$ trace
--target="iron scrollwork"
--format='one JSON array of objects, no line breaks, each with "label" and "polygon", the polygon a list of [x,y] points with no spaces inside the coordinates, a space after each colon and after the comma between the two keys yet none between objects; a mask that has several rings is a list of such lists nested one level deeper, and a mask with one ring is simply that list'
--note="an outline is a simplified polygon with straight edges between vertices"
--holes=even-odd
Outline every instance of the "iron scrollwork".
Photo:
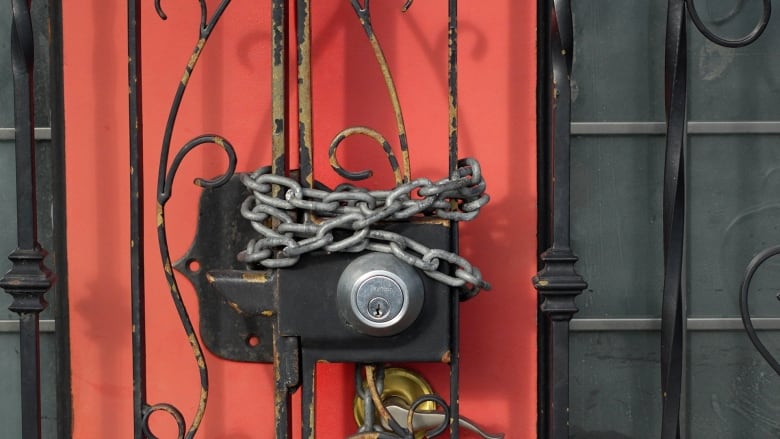
[{"label": "iron scrollwork", "polygon": [[[208,134],[188,140],[171,159],[171,138],[187,84],[210,37],[231,0],[223,0],[210,17],[204,0],[200,0],[201,16],[198,39],[174,97],[163,137],[157,188],[157,232],[162,261],[171,295],[200,371],[201,393],[197,411],[188,426],[178,408],[166,403],[150,405],[145,402],[142,271],[134,270],[134,321],[140,324],[134,343],[136,354],[136,437],[155,437],[149,427],[149,417],[156,412],[168,413],[178,425],[178,438],[194,438],[206,409],[209,382],[202,346],[232,361],[273,362],[276,376],[275,407],[277,439],[290,438],[291,394],[303,388],[302,428],[304,437],[314,437],[314,372],[317,361],[355,362],[366,374],[365,400],[385,418],[388,429],[375,425],[353,437],[412,438],[419,434],[414,417],[424,403],[444,416],[439,425],[425,431],[430,438],[450,429],[452,437],[458,437],[458,303],[490,287],[477,268],[457,254],[457,222],[473,219],[489,200],[479,164],[474,159],[454,160],[457,155],[457,0],[448,0],[449,34],[448,69],[449,109],[449,176],[437,181],[411,178],[407,136],[398,95],[383,50],[374,32],[369,0],[350,0],[378,62],[395,115],[402,167],[385,137],[371,127],[351,126],[338,133],[331,142],[328,154],[333,171],[351,181],[371,177],[371,170],[355,171],[344,169],[335,157],[343,140],[354,135],[368,136],[383,148],[398,185],[389,191],[369,191],[346,183],[330,191],[314,179],[313,160],[311,70],[311,0],[297,0],[296,17],[298,97],[299,169],[290,172],[287,157],[287,0],[272,0],[272,164],[252,174],[235,175],[236,152],[223,136]],[[418,269],[428,277],[419,281],[427,300],[416,310],[420,315],[395,332],[365,333],[345,319],[334,291],[321,285],[343,285],[339,275],[367,263],[366,256],[380,253],[409,265],[412,278]],[[212,180],[197,178],[194,183],[203,188],[200,219],[194,243],[184,258],[173,264],[168,248],[164,213],[179,165],[190,152],[205,144],[218,145],[229,159],[226,171]],[[435,361],[450,364],[450,404],[437,395],[425,395],[412,402],[405,427],[389,418],[376,389],[382,386],[382,363],[393,361]],[[200,336],[195,331],[179,292],[174,268],[194,284],[200,303]],[[134,61],[139,52],[138,42],[131,37],[131,109],[131,119],[140,120],[140,73]],[[140,168],[139,129],[131,145],[131,161]],[[378,286],[389,279],[405,282],[382,265],[376,281]],[[391,312],[390,299],[377,301],[376,314]],[[140,188],[141,169],[131,177],[132,188]],[[134,239],[143,240],[139,225],[134,222]],[[154,1],[159,17],[166,17],[159,0]],[[193,259],[201,264],[197,272],[187,267]],[[134,214],[142,212],[139,200],[133,200]],[[222,208],[227,205],[242,205],[241,212]],[[407,12],[414,2],[407,0],[401,10]],[[262,236],[245,244],[253,232]]]},{"label": "iron scrollwork", "polygon": [[[172,188],[178,168],[186,156],[199,146],[211,144],[216,145],[226,154],[228,162],[227,169],[222,175],[212,179],[195,178],[194,183],[203,188],[215,188],[223,185],[230,180],[235,171],[236,163],[235,150],[228,140],[221,136],[213,134],[206,134],[195,137],[184,144],[170,161],[171,140],[179,110],[191,75],[195,69],[201,54],[211,35],[231,0],[223,0],[210,18],[205,0],[199,0],[201,18],[198,29],[198,40],[180,81],[169,114],[162,143],[157,186],[157,205],[156,220],[159,248],[171,296],[193,352],[199,370],[201,390],[197,409],[188,427],[180,410],[171,404],[165,403],[149,404],[144,400],[141,408],[140,419],[136,418],[136,435],[141,434],[151,438],[156,437],[150,429],[149,420],[154,412],[168,413],[176,423],[178,430],[177,438],[195,438],[205,412],[208,398],[208,373],[203,350],[179,290],[168,246],[165,219],[165,207],[172,195]],[[155,0],[155,8],[160,18],[164,20],[167,16],[162,8],[160,0]],[[138,52],[134,53],[131,46],[131,61],[137,61]],[[140,232],[134,230],[134,241],[141,241],[135,235]],[[131,11],[131,17],[137,17],[137,11]],[[134,76],[133,85],[138,83],[138,77]],[[133,163],[138,169],[141,163]],[[136,350],[145,348],[137,345]],[[132,143],[136,144],[140,140],[136,139]],[[138,161],[137,156],[130,159]],[[136,328],[138,332],[144,328]],[[138,387],[144,384],[136,383]]]}]

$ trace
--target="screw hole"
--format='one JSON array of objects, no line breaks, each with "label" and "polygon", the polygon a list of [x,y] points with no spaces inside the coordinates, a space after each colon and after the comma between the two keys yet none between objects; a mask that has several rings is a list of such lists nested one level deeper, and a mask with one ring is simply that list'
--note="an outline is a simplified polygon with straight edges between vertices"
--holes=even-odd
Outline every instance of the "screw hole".
[{"label": "screw hole", "polygon": [[248,346],[252,347],[256,347],[260,345],[261,341],[260,339],[257,335],[251,334],[246,338],[246,342]]},{"label": "screw hole", "polygon": [[194,273],[199,272],[201,268],[200,264],[198,260],[193,258],[193,259],[188,260],[186,263],[186,267],[189,272]]}]

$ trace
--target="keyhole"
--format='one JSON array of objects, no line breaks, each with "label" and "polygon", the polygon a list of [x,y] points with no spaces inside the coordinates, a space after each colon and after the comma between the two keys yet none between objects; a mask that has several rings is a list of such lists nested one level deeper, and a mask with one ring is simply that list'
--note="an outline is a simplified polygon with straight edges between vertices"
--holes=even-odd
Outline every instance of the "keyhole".
[{"label": "keyhole", "polygon": [[389,306],[387,299],[380,297],[375,297],[370,301],[368,305],[368,309],[369,313],[372,318],[377,320],[382,319],[386,316],[388,312]]}]

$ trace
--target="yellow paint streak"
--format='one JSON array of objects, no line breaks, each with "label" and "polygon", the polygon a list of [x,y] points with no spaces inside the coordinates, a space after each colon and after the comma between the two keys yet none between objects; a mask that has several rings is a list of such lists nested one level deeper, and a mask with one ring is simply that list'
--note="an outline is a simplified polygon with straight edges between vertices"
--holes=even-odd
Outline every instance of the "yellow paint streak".
[{"label": "yellow paint streak", "polygon": [[172,275],[172,267],[169,259],[164,262],[164,268],[165,272],[169,275]]},{"label": "yellow paint streak", "polygon": [[272,317],[274,314],[275,313],[271,310],[265,310],[261,312],[261,315],[267,317]]},{"label": "yellow paint streak", "polygon": [[208,282],[212,284],[217,280],[209,273],[206,273],[205,278],[206,276],[207,282]]},{"label": "yellow paint streak", "polygon": [[179,293],[179,291],[175,283],[172,282],[170,285],[171,291],[176,294],[178,295]]},{"label": "yellow paint streak", "polygon": [[538,286],[544,287],[549,285],[549,281],[545,280],[540,280],[535,284]]},{"label": "yellow paint streak", "polygon": [[248,282],[253,283],[266,283],[268,280],[268,278],[264,272],[246,272],[242,274],[242,279]]},{"label": "yellow paint streak", "polygon": [[223,138],[216,136],[214,137],[213,138],[213,142],[219,146],[223,149],[225,149],[225,142]]}]

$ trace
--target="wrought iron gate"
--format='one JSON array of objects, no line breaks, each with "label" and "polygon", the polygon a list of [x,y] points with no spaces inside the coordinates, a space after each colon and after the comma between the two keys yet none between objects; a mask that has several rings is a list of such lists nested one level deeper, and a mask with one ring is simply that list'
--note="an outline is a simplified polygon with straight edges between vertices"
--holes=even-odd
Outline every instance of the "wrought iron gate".
[{"label": "wrought iron gate", "polygon": [[[412,438],[425,434],[431,437],[447,432],[458,438],[460,426],[480,432],[477,426],[459,415],[459,303],[490,287],[473,264],[458,255],[458,222],[472,220],[489,200],[478,161],[458,158],[458,98],[457,89],[458,1],[447,1],[448,61],[441,80],[447,84],[449,105],[448,130],[448,175],[436,180],[410,176],[410,149],[400,99],[381,44],[382,37],[374,32],[370,0],[343,2],[343,7],[352,9],[371,47],[393,108],[400,161],[386,137],[376,129],[353,125],[337,133],[327,151],[332,169],[346,180],[359,181],[372,176],[372,170],[352,171],[341,165],[337,154],[343,141],[352,136],[366,136],[382,148],[397,183],[389,190],[369,190],[346,182],[331,190],[314,178],[312,72],[312,0],[271,0],[272,114],[270,165],[251,173],[236,173],[237,153],[225,136],[210,133],[196,136],[176,150],[171,143],[188,84],[214,32],[218,32],[223,14],[230,8],[230,0],[222,0],[213,10],[201,0],[197,37],[172,102],[162,142],[157,184],[156,225],[163,270],[177,311],[199,369],[200,395],[196,412],[190,420],[173,404],[148,402],[145,385],[147,362],[144,281],[142,99],[140,0],[129,1],[132,261],[135,438],[156,437],[149,419],[156,413],[167,413],[176,423],[179,438],[195,438],[208,405],[209,381],[204,347],[220,357],[236,361],[273,363],[275,374],[275,438],[292,437],[292,394],[301,389],[302,437],[315,437],[315,372],[318,361],[355,363],[355,438]],[[176,263],[170,256],[165,214],[179,166],[191,152],[203,145],[216,145],[227,157],[227,169],[214,179],[197,178],[194,183],[203,188],[197,232],[189,252]],[[431,391],[422,378],[410,372],[384,366],[390,362],[442,362],[450,369],[449,402]],[[174,269],[193,283],[198,297],[200,322],[197,331],[180,293]],[[298,165],[291,165],[290,130],[297,125]],[[399,379],[414,382],[423,392],[392,388]],[[154,2],[160,19],[167,17],[160,0]],[[403,13],[413,7],[413,0],[398,5]],[[297,119],[288,116],[288,107],[297,107]],[[297,60],[295,71],[288,70],[288,58]],[[290,91],[297,93],[297,102],[292,102]],[[287,46],[292,35],[296,47]]]},{"label": "wrought iron gate", "polygon": [[[751,279],[761,265],[779,252],[777,247],[758,252],[776,239],[772,231],[772,194],[752,190],[770,179],[772,164],[758,164],[765,174],[749,171],[751,161],[770,160],[777,145],[777,113],[767,110],[761,97],[748,90],[758,87],[769,97],[775,92],[771,81],[762,80],[775,72],[767,62],[747,72],[737,70],[739,53],[766,54],[776,41],[776,31],[769,29],[771,1],[733,2],[670,0],[666,6],[649,2],[575,2],[552,0],[540,2],[540,148],[542,181],[542,226],[549,248],[541,257],[544,266],[534,281],[541,298],[543,355],[539,368],[547,372],[540,389],[540,436],[555,438],[580,437],[776,437],[777,428],[762,416],[775,407],[771,401],[751,398],[764,386],[776,386],[753,354],[741,346],[747,339],[727,336],[744,324],[753,343],[777,372],[777,364],[752,327],[747,299]],[[763,300],[762,319],[756,320],[763,330],[776,330],[776,307]],[[738,273],[746,266],[745,251],[759,253],[750,263],[738,302]],[[765,270],[760,289],[772,289],[771,271]],[[754,81],[744,84],[728,79],[728,72]],[[694,116],[705,121],[688,122],[692,102]],[[665,133],[665,156],[657,136]],[[572,318],[585,303],[585,317]],[[664,108],[665,122],[652,119]],[[570,365],[570,338],[576,360]],[[764,384],[746,385],[754,380],[769,380]],[[587,255],[579,264],[574,252]],[[715,89],[722,95],[704,98]],[[707,334],[717,330],[718,340]]]}]

